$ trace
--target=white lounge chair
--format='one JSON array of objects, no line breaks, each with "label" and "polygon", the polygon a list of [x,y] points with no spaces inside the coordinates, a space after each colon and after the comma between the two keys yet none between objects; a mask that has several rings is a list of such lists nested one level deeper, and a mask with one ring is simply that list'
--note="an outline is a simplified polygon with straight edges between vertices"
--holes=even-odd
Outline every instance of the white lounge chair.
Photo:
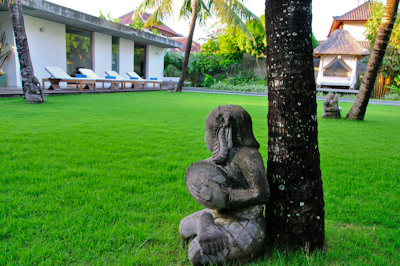
[{"label": "white lounge chair", "polygon": [[108,70],[104,72],[109,76],[115,77],[117,81],[121,81],[122,83],[122,89],[126,88],[126,83],[131,84],[131,85],[135,90],[137,85],[142,85],[144,90],[145,83],[146,82],[132,79],[126,79],[124,78],[115,71],[111,70]]},{"label": "white lounge chair", "polygon": [[76,85],[78,89],[78,85],[81,92],[84,88],[87,89],[91,89],[96,90],[96,83],[95,79],[86,78],[82,77],[72,77],[67,74],[64,70],[59,67],[50,66],[46,66],[45,69],[50,75],[50,77],[48,78],[43,78],[42,81],[42,87],[45,88],[45,83],[46,81],[50,82],[49,90],[57,90],[61,89],[59,83],[62,82],[71,82],[76,84]]},{"label": "white lounge chair", "polygon": [[103,84],[103,88],[105,87],[104,84],[106,83],[110,83],[110,89],[112,90],[119,87],[118,86],[117,84],[121,84],[121,88],[123,86],[121,81],[116,80],[116,78],[114,77],[102,77],[100,76],[91,69],[83,68],[78,68],[79,72],[87,76],[87,78],[94,79],[98,82]]},{"label": "white lounge chair", "polygon": [[161,90],[162,86],[162,81],[157,79],[157,78],[144,79],[139,76],[136,72],[132,71],[133,72],[127,72],[127,74],[131,79],[135,79],[140,81],[144,81],[146,83],[153,83],[153,88],[155,88],[156,84],[159,84]]}]

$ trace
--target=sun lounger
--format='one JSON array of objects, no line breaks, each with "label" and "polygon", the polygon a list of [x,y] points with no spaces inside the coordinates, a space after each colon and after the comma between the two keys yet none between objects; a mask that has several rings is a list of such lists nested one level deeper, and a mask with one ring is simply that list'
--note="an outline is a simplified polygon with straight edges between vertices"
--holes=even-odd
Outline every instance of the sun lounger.
[{"label": "sun lounger", "polygon": [[43,78],[42,81],[42,87],[45,88],[45,83],[46,81],[50,82],[50,87],[47,89],[52,90],[57,90],[61,89],[59,83],[62,82],[68,82],[75,83],[78,89],[78,86],[82,92],[83,88],[96,90],[96,81],[93,79],[81,77],[72,77],[67,74],[64,70],[58,67],[50,66],[48,66],[44,69],[50,74],[50,78]]},{"label": "sun lounger", "polygon": [[106,83],[110,83],[110,89],[112,90],[119,87],[118,86],[117,84],[121,84],[121,88],[123,86],[121,81],[116,80],[116,78],[111,76],[103,77],[100,76],[92,70],[91,69],[83,68],[78,68],[79,72],[85,75],[89,78],[92,79],[93,79],[97,80],[95,81],[103,84],[103,88],[105,87],[104,84]]},{"label": "sun lounger", "polygon": [[162,85],[162,81],[155,78],[150,77],[150,79],[144,79],[140,77],[137,73],[132,71],[133,72],[127,72],[127,74],[131,79],[135,79],[140,81],[144,81],[146,83],[151,83],[153,84],[153,88],[155,88],[156,84],[159,84],[161,90]]},{"label": "sun lounger", "polygon": [[108,76],[115,77],[116,80],[122,82],[122,89],[126,87],[126,84],[131,84],[131,88],[132,86],[135,90],[137,86],[138,85],[142,85],[144,90],[145,82],[143,81],[141,81],[133,79],[125,79],[115,71],[109,70],[105,71],[105,72]]}]

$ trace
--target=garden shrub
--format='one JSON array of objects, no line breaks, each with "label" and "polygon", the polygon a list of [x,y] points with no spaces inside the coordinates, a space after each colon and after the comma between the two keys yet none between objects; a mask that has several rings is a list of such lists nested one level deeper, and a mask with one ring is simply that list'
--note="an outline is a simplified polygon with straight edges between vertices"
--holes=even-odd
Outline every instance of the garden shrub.
[{"label": "garden shrub", "polygon": [[246,84],[238,85],[228,84],[223,82],[219,82],[210,86],[210,90],[220,90],[231,91],[250,92],[256,92],[267,93],[268,89],[269,88],[265,85],[259,84]]}]

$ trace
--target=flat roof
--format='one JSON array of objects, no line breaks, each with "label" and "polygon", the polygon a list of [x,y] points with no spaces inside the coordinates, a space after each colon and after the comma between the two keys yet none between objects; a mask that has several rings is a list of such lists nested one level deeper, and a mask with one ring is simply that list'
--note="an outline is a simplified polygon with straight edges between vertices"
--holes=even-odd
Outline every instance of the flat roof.
[{"label": "flat roof", "polygon": [[[178,42],[169,39],[165,37],[142,31],[117,23],[116,23],[103,19],[65,7],[42,0],[21,0],[22,4],[23,14],[51,21],[73,27],[123,38],[144,44],[152,45],[164,48],[182,48],[182,44]],[[0,4],[0,11],[8,11],[8,7],[4,4]]]}]

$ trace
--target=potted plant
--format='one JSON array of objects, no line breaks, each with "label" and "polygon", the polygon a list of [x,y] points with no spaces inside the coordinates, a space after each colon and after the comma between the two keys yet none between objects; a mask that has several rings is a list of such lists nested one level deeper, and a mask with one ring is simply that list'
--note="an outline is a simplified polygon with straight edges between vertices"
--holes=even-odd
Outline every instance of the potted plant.
[{"label": "potted plant", "polygon": [[4,64],[11,55],[13,51],[13,49],[11,48],[9,48],[6,38],[5,32],[3,32],[0,37],[0,76],[2,76],[6,73],[2,70],[2,68]]}]

